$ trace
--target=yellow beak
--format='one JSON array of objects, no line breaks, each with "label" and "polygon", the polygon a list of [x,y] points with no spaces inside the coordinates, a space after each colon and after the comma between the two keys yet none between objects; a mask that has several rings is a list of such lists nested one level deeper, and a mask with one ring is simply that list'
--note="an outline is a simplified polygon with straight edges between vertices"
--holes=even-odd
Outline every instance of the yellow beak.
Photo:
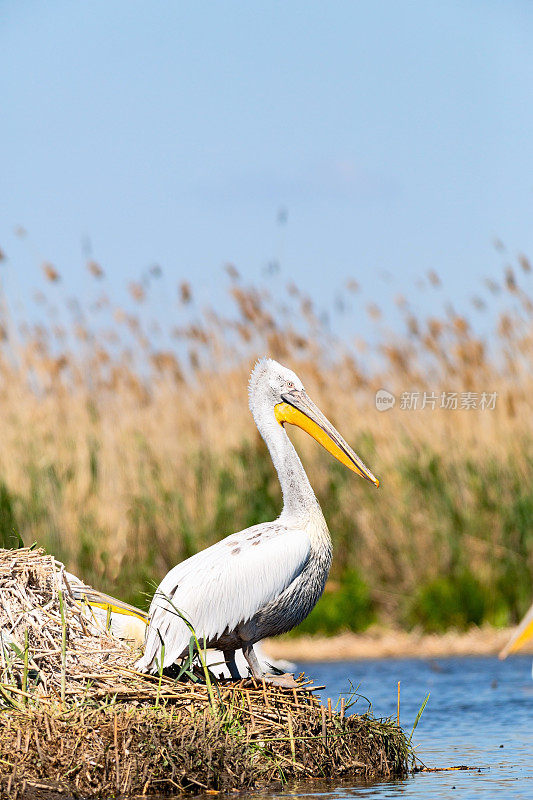
[{"label": "yellow beak", "polygon": [[277,421],[281,424],[287,423],[292,424],[304,430],[310,435],[341,463],[378,487],[379,481],[366,466],[317,407],[310,399],[303,390],[295,390],[282,396],[284,401],[276,405],[274,410]]},{"label": "yellow beak", "polygon": [[499,659],[505,659],[508,655],[518,651],[533,639],[533,604],[522,620],[506,645],[499,654]]}]

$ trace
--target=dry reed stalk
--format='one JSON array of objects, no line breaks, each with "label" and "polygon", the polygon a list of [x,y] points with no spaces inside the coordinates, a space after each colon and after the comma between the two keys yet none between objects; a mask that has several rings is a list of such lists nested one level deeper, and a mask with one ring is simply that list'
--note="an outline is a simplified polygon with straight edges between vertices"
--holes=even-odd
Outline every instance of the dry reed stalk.
[{"label": "dry reed stalk", "polygon": [[398,728],[400,725],[400,681],[398,681],[397,688],[397,722]]},{"label": "dry reed stalk", "polygon": [[[460,542],[466,561],[482,582],[495,584],[494,562],[525,558],[511,536],[504,510],[522,502],[515,484],[530,485],[533,419],[528,412],[532,390],[533,314],[527,273],[520,258],[520,270],[506,271],[499,287],[491,284],[488,291],[500,291],[504,311],[490,347],[475,334],[472,322],[450,310],[432,318],[415,317],[404,298],[405,333],[382,338],[360,355],[350,342],[333,338],[311,301],[294,286],[278,302],[265,288],[230,284],[236,306],[233,316],[225,319],[213,309],[182,322],[176,337],[176,350],[148,350],[149,330],[144,318],[104,303],[99,317],[81,304],[82,313],[60,326],[23,324],[18,331],[8,313],[0,322],[7,335],[0,343],[0,413],[5,421],[0,462],[0,495],[5,486],[5,507],[12,507],[14,526],[27,542],[37,540],[55,550],[59,544],[70,567],[92,570],[86,577],[109,589],[118,580],[129,589],[128,562],[147,565],[148,578],[158,579],[181,558],[223,536],[244,518],[239,508],[226,507],[221,475],[228,470],[237,496],[245,496],[251,465],[242,462],[243,446],[255,457],[262,454],[247,408],[246,385],[253,356],[268,353],[296,368],[315,398],[351,442],[362,438],[372,455],[372,468],[384,480],[378,503],[359,486],[341,484],[328,518],[335,538],[339,522],[351,521],[354,545],[336,540],[336,570],[357,566],[368,578],[373,601],[387,618],[400,616],[402,602],[422,580],[438,577],[450,560],[448,542],[437,539],[438,506],[434,516],[422,512],[438,493],[431,487],[416,492],[404,466],[417,462],[427,471],[436,463],[442,466],[444,480],[458,483],[455,505],[477,512],[476,482],[469,479],[469,463],[479,465],[481,489],[502,514],[489,514]],[[491,412],[433,410],[402,412],[399,399],[403,391],[468,391],[498,391],[498,406]],[[326,498],[336,476],[315,444],[294,433],[318,496]],[[382,386],[397,394],[396,407],[384,414],[377,414],[373,395]],[[503,468],[496,498],[493,476],[482,471],[492,461]],[[191,301],[191,287],[186,283],[180,292],[185,306]],[[280,503],[272,474],[268,493]],[[144,575],[135,591],[147,590]]]}]

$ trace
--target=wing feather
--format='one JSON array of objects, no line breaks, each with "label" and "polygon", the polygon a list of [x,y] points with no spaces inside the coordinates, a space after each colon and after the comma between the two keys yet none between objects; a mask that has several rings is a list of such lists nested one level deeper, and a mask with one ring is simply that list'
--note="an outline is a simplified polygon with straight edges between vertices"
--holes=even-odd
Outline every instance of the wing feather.
[{"label": "wing feather", "polygon": [[138,668],[147,671],[157,669],[161,647],[161,638],[165,643],[164,666],[168,666],[178,659],[189,643],[190,631],[177,613],[176,609],[188,619],[194,628],[199,640],[213,641],[227,630],[232,631],[249,620],[262,608],[287,588],[303,569],[309,557],[311,543],[305,530],[288,528],[277,522],[261,524],[229,536],[174,567],[164,578],[154,596],[150,609],[150,623],[147,633],[144,657],[138,663]]}]

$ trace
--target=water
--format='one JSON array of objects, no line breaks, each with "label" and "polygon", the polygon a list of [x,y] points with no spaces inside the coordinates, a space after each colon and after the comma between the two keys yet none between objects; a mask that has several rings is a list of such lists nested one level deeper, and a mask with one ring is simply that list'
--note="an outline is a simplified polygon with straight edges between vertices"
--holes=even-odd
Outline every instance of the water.
[{"label": "water", "polygon": [[[301,797],[347,800],[371,797],[376,800],[401,797],[435,800],[457,796],[464,800],[473,798],[486,800],[516,798],[533,800],[533,688],[531,656],[519,656],[500,663],[496,658],[453,658],[428,661],[411,659],[377,660],[372,661],[298,664],[320,685],[327,685],[322,695],[336,700],[340,693],[347,694],[350,679],[355,686],[360,685],[359,692],[372,700],[374,715],[396,717],[397,681],[401,681],[401,724],[409,733],[422,701],[429,691],[431,696],[414,735],[418,755],[427,766],[438,767],[465,765],[476,766],[476,770],[416,774],[404,780],[358,785],[336,782],[295,784],[280,792],[254,794],[255,799],[271,800]],[[363,714],[368,704],[360,698],[354,710]]]}]

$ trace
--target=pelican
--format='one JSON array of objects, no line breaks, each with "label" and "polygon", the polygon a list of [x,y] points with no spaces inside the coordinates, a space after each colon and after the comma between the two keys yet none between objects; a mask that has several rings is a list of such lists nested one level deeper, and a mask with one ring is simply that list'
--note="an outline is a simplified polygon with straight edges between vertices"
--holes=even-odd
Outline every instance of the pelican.
[{"label": "pelican", "polygon": [[249,383],[249,406],[256,425],[267,446],[280,481],[284,508],[276,521],[259,524],[230,535],[175,566],[164,578],[155,593],[150,608],[144,655],[136,664],[140,671],[154,673],[175,663],[187,652],[191,633],[184,618],[193,626],[199,641],[222,652],[232,680],[241,678],[235,659],[235,651],[242,650],[253,677],[286,686],[296,685],[292,676],[264,674],[254,650],[254,644],[267,637],[282,634],[297,626],[311,611],[322,594],[332,561],[332,543],[324,517],[300,460],[285,430],[285,424],[292,424],[306,431],[341,463],[378,487],[379,482],[308,396],[301,381],[293,371],[268,358],[256,362]]},{"label": "pelican", "polygon": [[[57,588],[68,591],[79,606],[82,614],[88,622],[95,625],[97,629],[107,630],[116,638],[130,642],[135,646],[140,646],[144,643],[148,616],[146,612],[119,599],[95,589],[73,574],[67,571],[62,563],[55,560],[57,570],[56,579]],[[206,664],[223,677],[231,677],[221,653],[213,648],[206,652]],[[255,649],[259,659],[265,669],[268,665],[280,671],[295,666],[286,660],[277,660],[267,657],[262,648],[261,643],[257,643]],[[240,653],[239,664],[245,665],[244,657]],[[6,633],[3,632],[4,644],[6,644]]]},{"label": "pelican", "polygon": [[144,639],[148,617],[145,612],[125,602],[93,588],[73,574],[65,570],[64,565],[56,561],[56,566],[60,569],[57,581],[59,589],[65,585],[67,590],[80,607],[83,614],[89,621],[95,623],[98,627],[109,630],[116,638],[129,640],[141,644]]},{"label": "pelican", "polygon": [[[517,652],[526,646],[530,646],[533,639],[533,604],[528,611],[519,624],[513,633],[510,639],[499,654],[499,658],[503,660],[509,655]],[[532,674],[533,676],[533,667]]]}]

